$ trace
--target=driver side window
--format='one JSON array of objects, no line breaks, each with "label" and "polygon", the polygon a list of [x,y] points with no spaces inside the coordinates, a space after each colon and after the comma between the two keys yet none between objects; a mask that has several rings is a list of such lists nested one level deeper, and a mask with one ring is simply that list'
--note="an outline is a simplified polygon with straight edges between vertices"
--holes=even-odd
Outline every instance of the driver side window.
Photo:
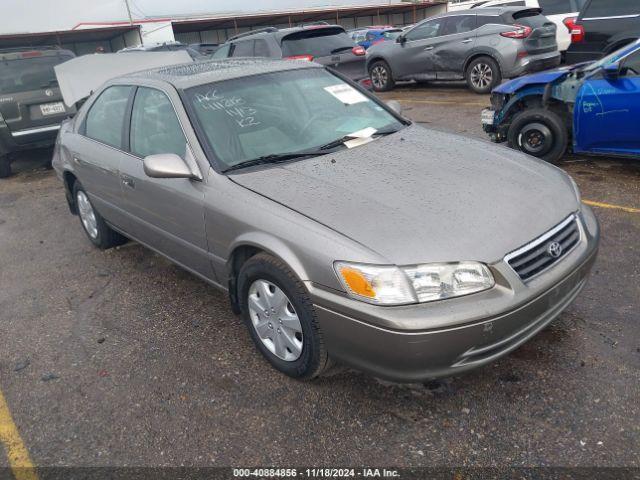
[{"label": "driver side window", "polygon": [[640,51],[636,51],[636,52],[627,57],[623,62],[621,66],[621,72],[624,77],[640,77]]},{"label": "driver side window", "polygon": [[426,39],[433,38],[438,36],[440,28],[444,20],[445,19],[436,19],[434,20],[427,21],[417,26],[406,34],[405,38],[409,41],[421,40]]}]

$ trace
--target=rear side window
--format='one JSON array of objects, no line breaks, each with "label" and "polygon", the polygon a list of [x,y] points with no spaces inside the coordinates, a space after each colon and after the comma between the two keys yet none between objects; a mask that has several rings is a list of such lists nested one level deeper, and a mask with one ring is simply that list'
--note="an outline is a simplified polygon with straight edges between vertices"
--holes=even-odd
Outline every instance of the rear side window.
[{"label": "rear side window", "polygon": [[579,12],[584,2],[581,0],[539,0],[540,7],[543,9],[543,15],[550,15],[565,14],[570,13]]},{"label": "rear side window", "polygon": [[315,57],[322,57],[348,50],[354,47],[354,41],[340,28],[323,28],[319,29],[311,29],[298,32],[288,35],[282,41],[282,49],[284,57],[307,55]]},{"label": "rear side window", "polygon": [[440,35],[450,35],[468,32],[474,30],[476,27],[476,19],[475,15],[459,15],[445,18]]},{"label": "rear side window", "polygon": [[131,152],[138,156],[143,157],[151,155],[172,153],[184,157],[186,150],[186,140],[174,109],[169,99],[163,92],[150,88],[140,87],[137,92],[133,107],[131,122]]},{"label": "rear side window", "polygon": [[[74,57],[66,55],[59,55],[55,56],[38,56],[0,61],[0,93],[5,94],[47,89],[57,84],[54,68],[54,66],[69,60]],[[42,54],[35,51],[34,54]]]},{"label": "rear side window", "polygon": [[497,25],[503,25],[504,23],[502,17],[498,16],[492,16],[478,15],[477,18],[477,28],[479,28],[483,26],[492,24]]},{"label": "rear side window", "polygon": [[234,57],[253,57],[254,45],[254,40],[249,40],[240,42],[234,44],[234,47],[232,55]]},{"label": "rear side window", "polygon": [[95,102],[92,106],[86,118],[85,125],[85,135],[90,138],[119,149],[123,149],[123,129],[127,105],[132,89],[130,86],[114,86],[106,89]]},{"label": "rear side window", "polygon": [[640,14],[640,8],[638,4],[638,0],[591,0],[582,16],[585,18],[593,18],[632,15]]}]

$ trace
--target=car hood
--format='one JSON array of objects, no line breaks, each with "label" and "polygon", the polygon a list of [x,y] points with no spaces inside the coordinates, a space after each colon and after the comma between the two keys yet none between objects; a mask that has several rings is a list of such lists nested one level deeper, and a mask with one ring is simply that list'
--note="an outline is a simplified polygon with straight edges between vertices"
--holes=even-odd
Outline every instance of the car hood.
[{"label": "car hood", "polygon": [[311,159],[259,169],[241,171],[229,176],[236,183],[288,207],[371,249],[391,264],[406,265],[424,262],[474,260],[492,263],[555,226],[579,207],[569,176],[557,168],[509,149],[481,141],[412,126],[395,134],[378,139],[366,145]]},{"label": "car hood", "polygon": [[562,67],[557,69],[531,74],[504,82],[493,90],[494,93],[507,94],[511,94],[527,86],[537,84],[545,84],[553,82],[569,73],[571,69],[568,67]]}]

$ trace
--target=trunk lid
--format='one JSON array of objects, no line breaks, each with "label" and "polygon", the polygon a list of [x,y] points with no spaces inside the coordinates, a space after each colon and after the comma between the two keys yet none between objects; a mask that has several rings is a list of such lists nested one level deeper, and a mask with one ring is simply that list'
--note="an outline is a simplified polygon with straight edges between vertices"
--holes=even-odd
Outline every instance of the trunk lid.
[{"label": "trunk lid", "polygon": [[523,42],[526,51],[532,55],[552,52],[558,50],[557,37],[557,28],[556,24],[540,13],[540,9],[526,9],[512,13],[513,23],[529,27],[533,30],[531,33]]}]

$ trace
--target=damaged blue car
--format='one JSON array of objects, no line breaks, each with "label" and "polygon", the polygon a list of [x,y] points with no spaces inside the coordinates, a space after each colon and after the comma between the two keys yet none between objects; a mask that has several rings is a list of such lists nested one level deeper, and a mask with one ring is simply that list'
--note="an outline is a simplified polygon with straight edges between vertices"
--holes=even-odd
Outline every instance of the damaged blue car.
[{"label": "damaged blue car", "polygon": [[507,142],[510,147],[553,163],[559,162],[567,151],[575,153],[631,157],[640,157],[640,40],[594,62],[582,63],[521,77],[504,83],[493,90],[491,98],[491,108],[482,111],[483,128],[494,142]]}]

